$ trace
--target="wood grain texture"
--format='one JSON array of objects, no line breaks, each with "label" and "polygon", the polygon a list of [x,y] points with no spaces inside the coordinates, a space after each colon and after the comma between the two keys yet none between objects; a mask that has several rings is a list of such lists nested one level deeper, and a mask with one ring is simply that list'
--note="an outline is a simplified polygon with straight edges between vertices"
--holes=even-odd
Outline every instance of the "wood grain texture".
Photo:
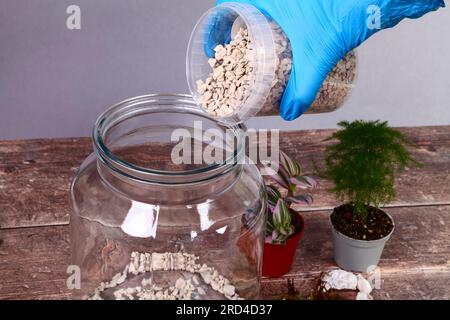
[{"label": "wood grain texture", "polygon": [[62,224],[67,224],[70,210],[68,193],[73,176],[82,162],[91,152],[91,141],[87,138],[79,139],[34,140],[16,141],[0,141],[0,228]]},{"label": "wood grain texture", "polygon": [[[388,211],[395,219],[397,228],[392,238],[387,244],[380,264],[382,284],[380,290],[376,290],[374,294],[375,298],[392,299],[450,299],[450,206],[392,208]],[[0,246],[0,299],[64,299],[70,297],[70,292],[66,288],[66,270],[69,263],[69,239],[67,226],[50,226],[46,227],[17,228],[0,230],[0,238],[3,242]],[[316,280],[321,272],[337,268],[333,262],[331,237],[327,211],[304,213],[307,229],[298,249],[293,267],[290,273],[281,279],[263,279],[263,295],[267,298],[273,298],[286,292],[286,279],[291,278],[295,279],[295,284],[300,293],[307,295],[313,288]]]},{"label": "wood grain texture", "polygon": [[[91,151],[91,143],[89,138],[69,139],[6,141],[0,142],[0,228],[10,228],[67,224],[70,210],[68,202],[68,194],[71,180],[78,167]],[[397,179],[398,196],[393,205],[450,204],[450,126],[439,127],[401,128],[418,146],[413,154],[427,166],[423,168],[410,168]],[[280,144],[283,150],[301,162],[306,174],[313,172],[314,163],[320,164],[323,159],[323,152],[326,145],[323,140],[331,134],[331,130],[282,132]],[[327,209],[335,206],[338,201],[327,191],[330,187],[330,183],[319,179],[319,188],[313,192],[315,202],[312,209]]]},{"label": "wood grain texture", "polygon": [[69,263],[70,253],[69,245],[68,226],[54,226],[50,227],[42,227],[1,230],[0,235],[2,242],[0,246],[0,299],[56,299],[67,298],[70,293],[67,289],[66,281],[67,276],[66,271]]}]

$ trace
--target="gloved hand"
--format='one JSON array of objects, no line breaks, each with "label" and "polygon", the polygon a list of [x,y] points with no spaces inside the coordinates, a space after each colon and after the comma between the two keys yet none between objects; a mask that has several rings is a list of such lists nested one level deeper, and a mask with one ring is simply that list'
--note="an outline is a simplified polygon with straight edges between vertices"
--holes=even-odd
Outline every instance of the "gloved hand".
[{"label": "gloved hand", "polygon": [[[305,112],[314,101],[323,82],[329,73],[339,61],[351,51],[379,30],[393,27],[405,18],[418,18],[429,12],[445,6],[443,0],[231,0],[237,2],[246,3],[254,6],[277,22],[284,31],[291,42],[293,53],[293,67],[290,79],[282,100],[280,114],[286,120],[294,120]],[[206,51],[210,56],[214,55],[212,49],[219,43],[229,42],[232,21],[218,21],[210,33]],[[380,20],[378,27],[376,17],[378,7]],[[228,0],[218,0],[218,5]]]}]

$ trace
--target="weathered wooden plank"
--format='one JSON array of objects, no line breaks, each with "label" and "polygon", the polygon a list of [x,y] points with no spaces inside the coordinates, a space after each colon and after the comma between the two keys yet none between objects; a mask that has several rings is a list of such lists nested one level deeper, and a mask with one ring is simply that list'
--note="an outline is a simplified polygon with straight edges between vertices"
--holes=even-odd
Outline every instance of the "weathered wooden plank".
[{"label": "weathered wooden plank", "polygon": [[5,228],[19,226],[36,226],[48,224],[54,224],[67,223],[70,210],[69,205],[69,189],[72,178],[77,169],[77,166],[69,166],[65,163],[54,163],[51,165],[40,165],[36,166],[24,165],[20,167],[14,167],[14,169],[10,166],[6,174],[2,174],[2,166],[0,166],[0,228]]},{"label": "weathered wooden plank", "polygon": [[409,273],[405,272],[392,273],[387,277],[383,277],[382,280],[381,290],[375,290],[373,294],[374,299],[383,300],[450,300],[450,274],[449,270],[442,270],[444,271],[428,272],[430,271],[419,272],[417,271]]},{"label": "weathered wooden plank", "polygon": [[91,145],[92,143],[90,138],[64,138],[60,139],[43,139],[21,140],[16,140],[0,141],[0,164],[5,165],[40,165],[58,163],[66,163],[78,166],[83,159],[91,152]]},{"label": "weathered wooden plank", "polygon": [[[387,245],[380,265],[382,282],[381,290],[375,291],[375,297],[387,299],[391,298],[410,299],[450,299],[450,206],[433,207],[393,208],[389,210],[396,222],[396,231]],[[67,225],[47,227],[17,228],[0,231],[0,299],[16,298],[25,299],[38,299],[67,298],[71,293],[65,288],[66,270],[69,263],[69,238]],[[306,294],[311,291],[317,278],[322,272],[336,268],[332,256],[332,244],[327,211],[304,213],[307,228],[304,238],[301,240],[292,271],[282,279],[263,279],[264,297],[274,297],[286,292],[286,278],[294,278],[296,286],[301,293]]]},{"label": "weathered wooden plank", "polygon": [[[90,139],[85,138],[73,139],[6,141],[0,142],[0,213],[0,228],[61,224],[67,223],[70,210],[68,203],[68,193],[71,180],[77,168],[91,151]],[[445,127],[411,128],[401,129],[420,147],[414,153],[418,159],[426,164],[426,168],[412,168],[398,177],[397,185],[398,195],[394,205],[450,204],[450,126]],[[285,151],[302,162],[305,174],[313,172],[313,163],[320,164],[323,158],[323,150],[326,145],[323,141],[332,131],[328,130],[310,131],[282,132],[281,146]],[[329,182],[319,179],[319,188],[313,192],[315,200],[313,208],[320,209],[333,207],[337,202],[327,190],[332,186]]]},{"label": "weathered wooden plank", "polygon": [[67,223],[70,210],[68,203],[68,192],[72,178],[81,163],[91,151],[91,143],[89,138],[81,138],[79,139],[54,139],[10,141],[0,141],[0,228],[6,228],[18,226],[32,226]]},{"label": "weathered wooden plank", "polygon": [[0,299],[58,299],[66,297],[69,295],[65,282],[67,277],[66,272],[70,256],[68,226],[53,226],[51,227],[44,227],[1,230],[0,235],[1,242],[0,249]]}]

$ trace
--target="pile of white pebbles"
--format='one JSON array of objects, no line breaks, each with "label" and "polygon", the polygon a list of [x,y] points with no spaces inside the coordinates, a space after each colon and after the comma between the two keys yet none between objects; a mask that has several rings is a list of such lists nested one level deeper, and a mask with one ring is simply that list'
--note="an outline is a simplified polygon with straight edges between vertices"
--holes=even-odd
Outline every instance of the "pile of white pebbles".
[{"label": "pile of white pebbles", "polygon": [[237,293],[235,288],[228,279],[219,274],[217,270],[205,264],[201,265],[197,263],[198,258],[194,255],[180,252],[176,253],[167,252],[165,253],[146,253],[132,252],[130,262],[121,273],[114,275],[110,282],[103,282],[95,289],[93,293],[84,298],[88,300],[103,300],[103,294],[105,290],[115,288],[125,283],[127,279],[136,276],[157,271],[164,272],[178,272],[182,271],[190,273],[192,276],[188,278],[181,276],[171,285],[167,287],[162,287],[154,283],[151,277],[147,279],[143,278],[140,286],[121,288],[112,292],[116,300],[192,300],[207,294],[204,288],[205,285],[230,300],[243,300]]}]

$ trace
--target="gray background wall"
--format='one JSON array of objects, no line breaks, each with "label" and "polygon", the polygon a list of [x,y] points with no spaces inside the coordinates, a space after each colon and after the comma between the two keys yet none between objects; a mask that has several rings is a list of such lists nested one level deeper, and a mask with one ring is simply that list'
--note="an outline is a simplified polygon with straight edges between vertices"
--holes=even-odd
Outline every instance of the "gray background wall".
[{"label": "gray background wall", "polygon": [[[164,92],[183,93],[188,91],[185,78],[185,50],[190,33],[198,17],[213,4],[214,0],[72,0],[0,0],[0,139],[81,136],[89,135],[96,116],[111,104],[136,95]],[[339,120],[360,118],[369,119],[387,119],[394,126],[450,125],[450,9],[446,8],[417,21],[405,21],[398,28],[377,34],[360,48],[360,74],[356,90],[346,105],[335,113],[323,115],[308,115],[289,123],[277,118],[265,118],[261,121],[250,121],[250,126],[289,129],[326,128],[333,127]],[[66,8],[71,4],[79,5],[82,11],[82,30],[67,30],[66,25]]]}]

